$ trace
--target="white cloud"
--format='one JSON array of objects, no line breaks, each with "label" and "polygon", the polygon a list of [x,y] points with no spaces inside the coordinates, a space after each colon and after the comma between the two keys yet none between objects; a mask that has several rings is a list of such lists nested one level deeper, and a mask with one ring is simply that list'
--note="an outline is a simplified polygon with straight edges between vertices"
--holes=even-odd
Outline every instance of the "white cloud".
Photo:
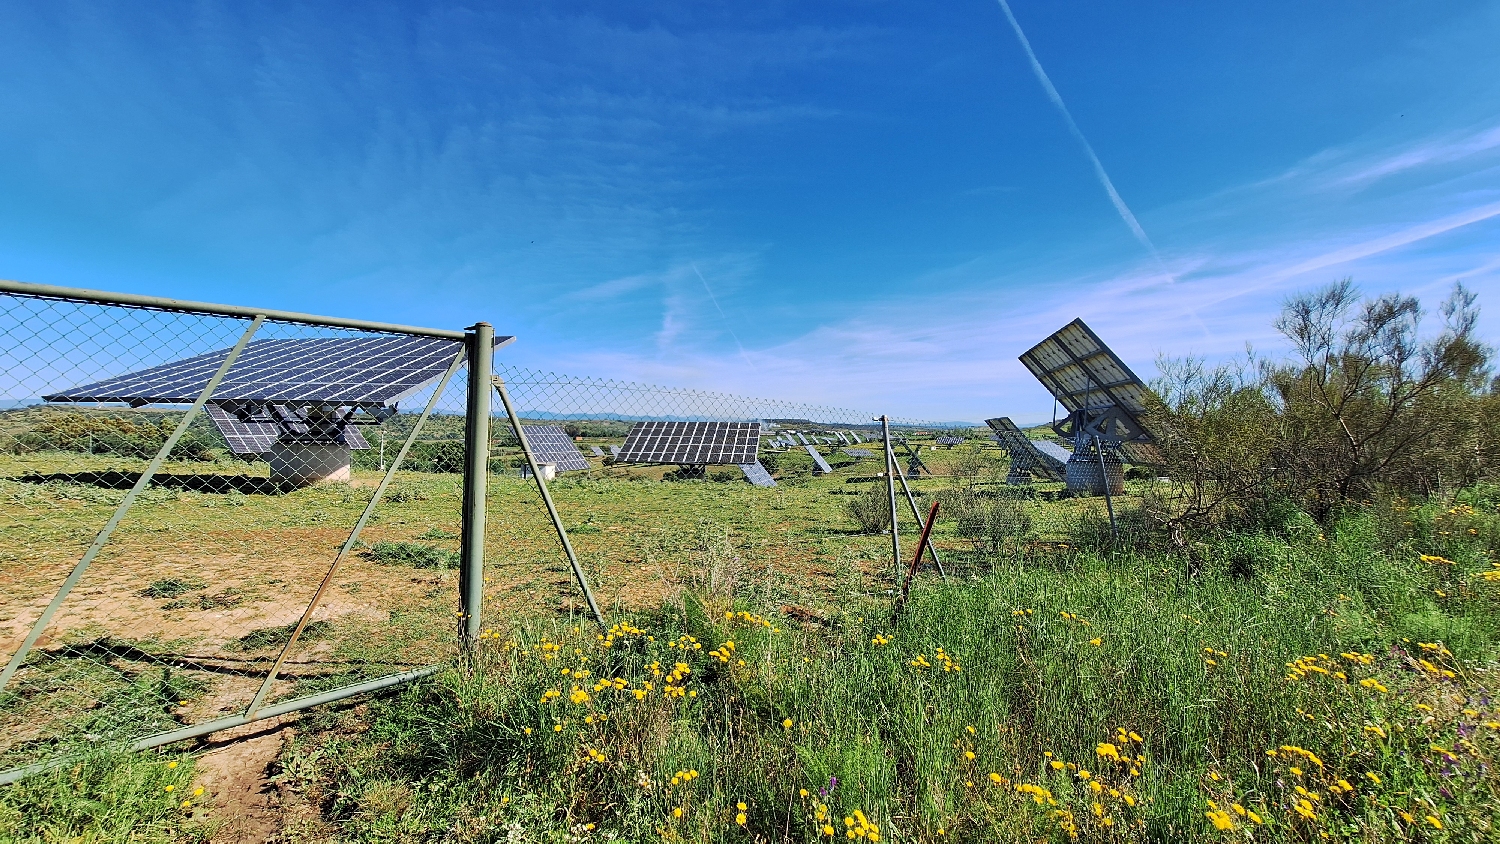
[{"label": "white cloud", "polygon": [[1347,173],[1417,173],[1456,161],[1457,149],[1482,147],[1479,140],[1444,154],[1436,141],[1364,156],[1334,149],[1289,169],[1296,177],[1274,178],[1163,212],[1197,219],[1212,215],[1229,223],[1199,232],[1197,244],[1164,255],[1171,284],[1148,259],[1090,271],[1037,264],[1001,274],[982,271],[983,261],[933,269],[911,283],[913,289],[942,291],[868,305],[781,343],[747,349],[754,368],[688,340],[689,299],[669,299],[655,358],[615,352],[577,354],[557,362],[575,371],[859,408],[931,419],[979,419],[1001,413],[1032,422],[1048,417],[1050,398],[1016,360],[1017,355],[1073,318],[1083,317],[1142,377],[1151,378],[1158,353],[1222,358],[1243,351],[1246,343],[1274,351],[1284,346],[1270,325],[1285,295],[1351,274],[1371,292],[1395,288],[1439,297],[1457,279],[1484,293],[1500,292],[1500,178],[1481,168],[1454,188],[1447,174],[1437,183],[1422,183],[1383,201],[1317,199],[1330,181],[1348,180]]}]

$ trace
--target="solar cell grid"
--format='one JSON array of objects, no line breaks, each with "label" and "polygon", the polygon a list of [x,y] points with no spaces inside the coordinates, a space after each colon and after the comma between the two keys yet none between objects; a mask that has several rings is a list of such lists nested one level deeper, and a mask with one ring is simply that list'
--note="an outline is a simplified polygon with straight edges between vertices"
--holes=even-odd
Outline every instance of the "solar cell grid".
[{"label": "solar cell grid", "polygon": [[776,482],[760,462],[757,461],[753,463],[739,465],[746,478],[751,484],[762,487],[776,487]]},{"label": "solar cell grid", "polygon": [[832,472],[832,468],[814,446],[808,444],[805,448],[814,461],[818,474],[828,474]]},{"label": "solar cell grid", "polygon": [[759,422],[637,422],[631,429],[616,461],[623,463],[696,465],[746,464],[756,461],[760,437]]},{"label": "solar cell grid", "polygon": [[558,472],[583,470],[592,468],[587,459],[577,448],[572,439],[560,425],[523,425],[527,442],[537,462],[554,463]]},{"label": "solar cell grid", "polygon": [[223,436],[233,452],[239,454],[259,454],[270,452],[276,441],[343,445],[356,450],[364,450],[371,447],[356,427],[336,416],[320,427],[308,424],[306,411],[279,405],[255,408],[245,414],[246,419],[232,410],[215,403],[207,403],[205,412]]},{"label": "solar cell grid", "polygon": [[1054,442],[1031,440],[1006,416],[985,421],[995,433],[1001,447],[1007,451],[1015,468],[1039,474],[1049,480],[1059,481],[1065,478],[1065,464],[1072,455]]},{"label": "solar cell grid", "polygon": [[[392,335],[359,337],[256,340],[247,345],[213,395],[225,401],[312,402],[345,406],[373,407],[391,405],[441,376],[461,348],[459,342],[437,338]],[[45,400],[60,402],[121,402],[133,404],[187,404],[195,401],[230,351],[224,349],[42,396]]]}]

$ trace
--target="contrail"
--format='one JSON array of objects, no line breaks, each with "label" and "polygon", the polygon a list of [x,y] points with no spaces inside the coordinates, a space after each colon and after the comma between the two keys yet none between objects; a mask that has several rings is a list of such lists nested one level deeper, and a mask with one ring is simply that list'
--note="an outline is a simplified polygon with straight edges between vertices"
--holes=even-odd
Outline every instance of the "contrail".
[{"label": "contrail", "polygon": [[694,262],[690,262],[690,265],[700,280],[724,323],[726,329],[734,340],[742,357],[753,371],[755,366],[746,353],[744,348],[719,304],[714,294],[705,278]]},{"label": "contrail", "polygon": [[1092,147],[1073,119],[1063,100],[1043,68],[1006,0],[997,0],[1028,58],[1033,71],[1052,103],[1056,106],[1072,135],[1080,144],[1091,162],[1097,177],[1121,218],[1144,248],[1148,251],[1169,280],[1176,281],[1167,271],[1156,248],[1116,189]]}]

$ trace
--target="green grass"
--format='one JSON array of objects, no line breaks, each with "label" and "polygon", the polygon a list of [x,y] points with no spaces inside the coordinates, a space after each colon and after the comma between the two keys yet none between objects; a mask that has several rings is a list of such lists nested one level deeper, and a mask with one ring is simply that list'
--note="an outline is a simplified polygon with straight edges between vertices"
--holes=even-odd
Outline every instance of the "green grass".
[{"label": "green grass", "polygon": [[[945,516],[934,533],[952,579],[921,575],[904,619],[891,624],[892,569],[887,536],[860,531],[848,509],[879,464],[865,459],[822,479],[796,474],[776,490],[710,481],[667,482],[620,468],[558,479],[551,490],[610,621],[632,626],[600,648],[531,480],[492,476],[487,539],[486,634],[475,662],[363,706],[308,714],[277,775],[298,819],[288,839],[504,841],[518,827],[537,840],[821,840],[820,802],[840,838],[857,808],[887,841],[1066,840],[1068,824],[1085,840],[1223,840],[1206,815],[1212,799],[1247,836],[1235,803],[1264,817],[1254,840],[1485,839],[1495,818],[1493,703],[1500,586],[1482,578],[1500,544],[1499,492],[1483,487],[1437,503],[1381,501],[1323,529],[1295,510],[1258,533],[1201,538],[1205,571],[1188,578],[1182,559],[1147,547],[1110,549],[1100,500],[1016,500],[1031,533],[974,544]],[[275,697],[300,695],[452,656],[454,573],[441,566],[457,544],[459,489],[455,475],[404,472],[364,536],[371,559],[353,557],[336,584],[347,601],[394,587],[380,613],[313,622],[306,647],[335,670],[310,672]],[[246,581],[170,596],[197,575],[145,566],[131,588],[198,613],[280,594],[284,548],[329,559],[369,497],[371,474],[360,487],[316,487],[278,495],[153,489],[95,565],[101,572],[169,555],[241,553]],[[69,749],[174,726],[176,698],[209,698],[216,676],[61,653],[34,662],[45,693],[0,697],[5,723],[66,722]],[[150,791],[93,798],[110,783],[139,783],[151,755],[100,757],[68,781],[0,790],[0,828],[23,810],[33,839],[182,840],[203,835],[202,807],[164,815]],[[58,567],[77,557],[123,492],[60,480],[42,484],[0,480],[0,537]],[[4,474],[133,468],[123,457],[37,454],[5,457]],[[286,626],[238,631],[222,648],[260,658],[281,646]],[[1325,653],[1350,682],[1316,673],[1290,683],[1286,663]],[[650,663],[688,663],[682,698],[667,699]],[[1317,824],[1296,819],[1291,802],[1295,783],[1320,793]],[[1316,752],[1326,771],[1291,775],[1282,744]],[[1097,756],[1101,741],[1146,758],[1139,775]],[[941,476],[914,483],[921,507],[960,484]],[[16,762],[47,755],[55,739],[42,735],[9,749]],[[1067,762],[1108,783],[1098,799],[1112,826],[1093,813],[1094,793]],[[922,454],[940,472],[959,464],[964,449]],[[561,668],[586,670],[587,704],[567,702],[576,678]],[[116,636],[114,643],[165,654],[179,647]],[[984,483],[969,502],[997,502],[1003,489]],[[106,805],[105,818],[70,806],[69,787],[82,805]],[[707,656],[729,640],[736,644],[728,664]],[[550,661],[538,657],[543,636],[563,649]],[[593,689],[604,676],[625,681],[628,691]],[[1127,527],[1140,499],[1116,501]],[[171,473],[218,472],[213,466],[172,466]],[[1357,787],[1347,796],[1329,793],[1341,777]],[[671,786],[673,773],[694,770],[702,777]],[[1454,767],[1434,755],[1433,744],[1455,753]],[[1047,789],[1040,805],[1016,785]],[[0,551],[0,562],[21,566],[19,552]],[[962,669],[944,671],[939,647]]]},{"label": "green grass", "polygon": [[[1500,793],[1493,769],[1500,726],[1492,689],[1500,588],[1484,580],[1496,514],[1429,507],[1399,531],[1382,512],[1351,513],[1328,537],[1295,518],[1276,531],[1225,538],[1211,546],[1209,571],[1186,579],[1179,561],[1152,553],[1053,552],[947,584],[925,582],[895,625],[886,600],[856,599],[801,626],[743,599],[694,591],[653,612],[636,614],[601,641],[588,627],[528,622],[488,635],[475,662],[352,714],[323,714],[287,755],[294,788],[324,810],[312,836],[346,840],[497,840],[517,826],[544,840],[824,841],[822,811],[841,840],[856,809],[888,841],[1130,840],[1320,840],[1480,840],[1492,834]],[[1418,553],[1441,553],[1452,565],[1423,562]],[[679,661],[691,667],[672,684],[666,676]]]},{"label": "green grass", "polygon": [[0,842],[122,841],[138,843],[208,841],[215,825],[204,814],[203,796],[193,782],[193,758],[182,752],[131,753],[115,750],[99,749],[74,759],[70,763],[0,789]]}]

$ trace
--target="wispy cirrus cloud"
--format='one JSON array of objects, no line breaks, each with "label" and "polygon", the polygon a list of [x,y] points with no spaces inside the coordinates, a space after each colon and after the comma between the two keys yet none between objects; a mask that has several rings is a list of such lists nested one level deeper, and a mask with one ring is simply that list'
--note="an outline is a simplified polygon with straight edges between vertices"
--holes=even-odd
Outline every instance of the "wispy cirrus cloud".
[{"label": "wispy cirrus cloud", "polygon": [[[623,353],[585,353],[566,362],[579,371],[605,371],[643,380],[704,386],[939,419],[981,419],[1000,412],[1033,422],[1046,418],[1051,399],[1015,359],[1020,352],[1075,317],[1083,317],[1144,377],[1152,377],[1157,354],[1195,354],[1215,359],[1241,352],[1247,343],[1275,352],[1285,344],[1270,326],[1285,295],[1350,275],[1370,290],[1400,289],[1435,298],[1460,279],[1483,293],[1500,292],[1500,177],[1482,160],[1489,148],[1477,141],[1440,153],[1441,142],[1426,139],[1403,147],[1362,153],[1333,149],[1288,169],[1295,177],[1274,178],[1154,213],[1157,218],[1218,219],[1222,225],[1182,224],[1171,228],[1187,241],[1176,243],[1163,257],[1173,284],[1148,260],[1082,268],[1045,256],[1008,272],[994,272],[983,260],[934,269],[910,282],[914,290],[944,290],[942,296],[914,295],[870,304],[783,342],[745,349],[755,363],[753,371],[673,335],[677,353],[648,359]],[[1376,203],[1329,196],[1329,183],[1348,183],[1350,173],[1395,173],[1397,161],[1414,183]],[[1455,181],[1449,169],[1456,161],[1470,166],[1467,177]]]}]

